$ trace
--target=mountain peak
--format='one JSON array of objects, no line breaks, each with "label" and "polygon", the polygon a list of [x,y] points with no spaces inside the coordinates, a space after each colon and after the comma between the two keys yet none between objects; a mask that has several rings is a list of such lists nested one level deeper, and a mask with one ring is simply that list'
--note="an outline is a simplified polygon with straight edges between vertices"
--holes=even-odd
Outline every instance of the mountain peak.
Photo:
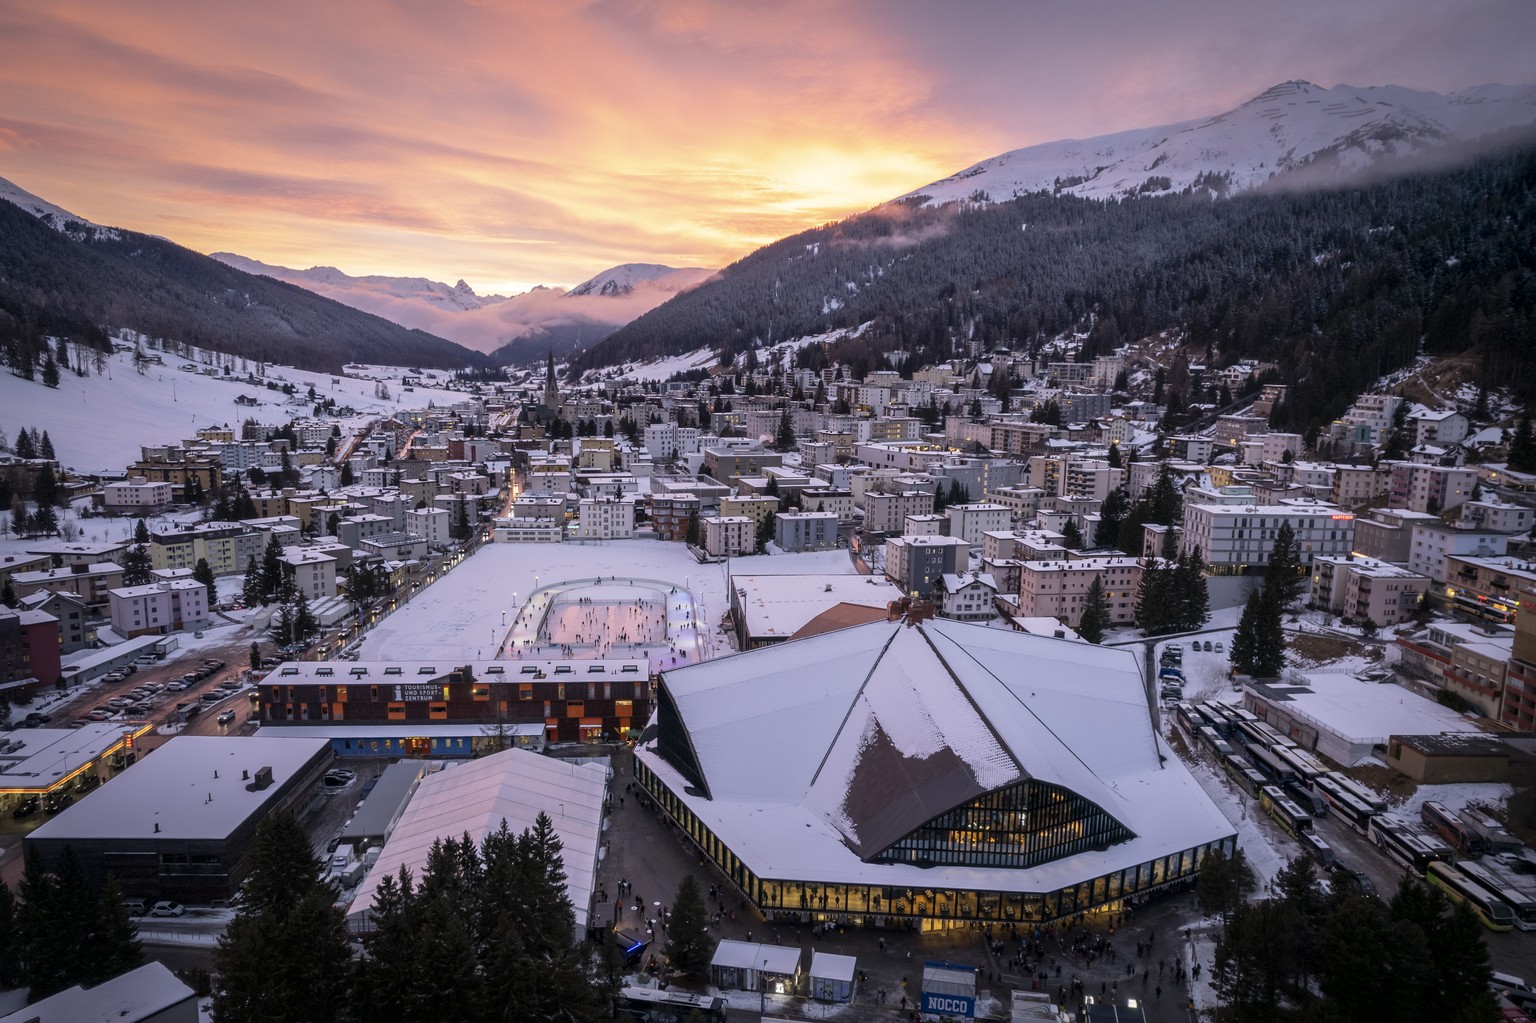
[{"label": "mountain peak", "polygon": [[1483,86],[1445,95],[1393,86],[1324,88],[1299,78],[1274,85],[1236,108],[1213,116],[1085,139],[1045,143],[996,156],[902,197],[936,205],[958,201],[1002,202],[1017,195],[1042,192],[1100,199],[1116,199],[1204,188],[1216,194],[1229,194],[1261,185],[1275,177],[1305,168],[1315,174],[1347,173],[1387,159],[1432,151],[1508,128],[1536,123],[1536,86]]}]

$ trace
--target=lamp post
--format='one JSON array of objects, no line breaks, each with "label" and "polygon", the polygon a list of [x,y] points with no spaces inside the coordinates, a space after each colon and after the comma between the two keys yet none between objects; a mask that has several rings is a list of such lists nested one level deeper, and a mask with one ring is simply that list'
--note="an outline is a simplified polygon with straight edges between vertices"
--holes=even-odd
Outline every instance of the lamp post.
[{"label": "lamp post", "polygon": [[767,981],[766,974],[767,960],[764,960],[759,975],[760,997],[760,1015],[766,1016],[766,997]]}]

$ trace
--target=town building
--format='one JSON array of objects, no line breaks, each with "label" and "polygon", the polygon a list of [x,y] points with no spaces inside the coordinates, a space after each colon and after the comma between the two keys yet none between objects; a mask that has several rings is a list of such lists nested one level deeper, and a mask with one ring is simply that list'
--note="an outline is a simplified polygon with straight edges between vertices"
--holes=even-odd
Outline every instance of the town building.
[{"label": "town building", "polygon": [[784,551],[794,552],[832,549],[838,545],[838,516],[831,512],[802,511],[778,513],[774,520],[774,541]]},{"label": "town building", "polygon": [[998,592],[997,584],[990,574],[978,572],[942,575],[932,588],[937,611],[944,618],[961,621],[984,621],[996,618],[998,613],[994,605]]},{"label": "town building", "polygon": [[15,610],[0,608],[0,692],[7,698],[21,702],[43,686],[51,686],[61,678],[60,635],[58,619],[42,610]]},{"label": "town building", "polygon": [[291,584],[295,592],[303,592],[311,601],[336,595],[336,582],[337,560],[332,556],[303,547],[287,547],[279,556],[280,569]]},{"label": "town building", "polygon": [[[501,729],[536,723],[544,729],[548,743],[614,740],[643,725],[650,710],[650,679],[646,660],[537,660],[524,657],[509,660],[479,661],[451,667],[425,662],[286,662],[261,680],[257,693],[262,726],[326,726],[339,755],[469,756],[498,748]],[[351,726],[388,726],[394,733],[381,737],[375,730],[348,735]],[[447,726],[447,730],[428,733],[418,730],[433,725]]]},{"label": "town building", "polygon": [[252,556],[259,560],[266,542],[262,534],[244,523],[234,522],[204,522],[171,530],[151,531],[149,546],[152,567],[159,569],[190,569],[196,567],[199,560],[206,560],[215,577],[244,573]]},{"label": "town building", "polygon": [[200,1023],[199,996],[157,959],[152,961],[87,988],[75,985],[0,1017],[0,1023]]},{"label": "town building", "polygon": [[1074,628],[1080,624],[1088,593],[1095,579],[1099,580],[1111,624],[1123,624],[1135,621],[1136,599],[1143,569],[1142,561],[1134,557],[1106,556],[1059,560],[1023,561],[1020,566],[1016,601],[1007,601],[1011,615],[1029,618],[1052,618]]},{"label": "town building", "polygon": [[709,516],[700,520],[704,550],[709,556],[719,558],[741,556],[755,552],[757,530],[755,520],[746,516]]},{"label": "town building", "polygon": [[1455,508],[1471,498],[1477,483],[1477,471],[1471,468],[1398,462],[1391,466],[1389,495],[1391,506],[1437,515]]},{"label": "town building", "polygon": [[188,578],[158,581],[138,586],[109,590],[111,623],[114,631],[127,638],[201,628],[208,623],[209,614],[207,586],[200,582]]},{"label": "town building", "polygon": [[[747,562],[740,573],[732,571],[729,584],[730,611],[739,650],[749,650],[784,643],[814,624],[822,616],[851,609],[849,614],[839,616],[839,623],[849,618],[862,622],[884,617],[889,606],[903,596],[902,591],[890,583],[868,575],[811,573],[797,574],[752,574],[757,568],[774,569],[761,558],[747,558],[733,564],[733,569]],[[772,557],[768,561],[796,558],[837,558],[845,568],[848,559],[836,551]]]},{"label": "town building", "polygon": [[12,572],[10,580],[18,598],[44,590],[55,591],[66,590],[78,594],[92,610],[105,610],[109,602],[109,590],[123,585],[123,571],[120,565],[106,561],[92,564],[73,563],[61,568]]},{"label": "town building", "polygon": [[633,537],[635,532],[635,507],[632,499],[602,498],[582,498],[578,505],[578,536],[583,539],[621,539]]},{"label": "town building", "polygon": [[1371,558],[1351,555],[1339,556],[1316,556],[1312,562],[1311,599],[1314,605],[1357,622],[1371,621],[1380,626],[1393,625],[1408,619],[1417,611],[1420,600],[1431,586],[1430,579],[1401,567]]},{"label": "town building", "polygon": [[1284,523],[1290,525],[1298,545],[1301,564],[1309,567],[1314,557],[1325,555],[1341,556],[1350,553],[1355,516],[1331,505],[1304,503],[1269,505],[1194,504],[1185,502],[1182,541],[1184,548],[1197,550],[1213,574],[1243,574],[1266,567],[1277,534]]},{"label": "town building", "polygon": [[950,505],[943,511],[949,521],[948,536],[962,538],[970,546],[981,547],[985,532],[1009,529],[1012,522],[1012,513],[1010,509],[1000,504],[978,502]]},{"label": "town building", "polygon": [[900,533],[907,516],[933,513],[935,509],[935,494],[930,490],[903,490],[898,492],[886,493],[871,491],[864,494],[865,515],[863,529],[868,533]]},{"label": "town building", "polygon": [[1508,535],[1481,530],[1462,529],[1435,521],[1425,520],[1412,525],[1407,567],[1412,571],[1426,576],[1437,583],[1447,580],[1447,559],[1451,557],[1499,557],[1504,555],[1509,539]]},{"label": "town building", "polygon": [[942,575],[958,573],[968,566],[969,543],[962,538],[939,535],[905,535],[886,538],[885,547],[884,574],[903,594],[926,599],[931,596],[934,582]]},{"label": "town building", "polygon": [[37,852],[46,866],[55,867],[69,849],[94,887],[106,884],[110,874],[124,896],[202,904],[234,898],[248,871],[248,853],[258,825],[271,814],[287,809],[297,810],[311,798],[332,758],[328,743],[321,738],[176,736],[27,835],[23,843],[27,856]]},{"label": "town building", "polygon": [[143,515],[161,511],[171,506],[174,501],[174,486],[169,482],[154,482],[141,477],[134,477],[125,481],[105,484],[102,488],[104,510],[111,514]]},{"label": "town building", "polygon": [[662,674],[655,727],[635,751],[636,780],[667,818],[768,920],[933,928],[1043,924],[1192,882],[1205,855],[1235,852],[1235,830],[1152,728],[1136,654],[955,622],[878,622]]}]

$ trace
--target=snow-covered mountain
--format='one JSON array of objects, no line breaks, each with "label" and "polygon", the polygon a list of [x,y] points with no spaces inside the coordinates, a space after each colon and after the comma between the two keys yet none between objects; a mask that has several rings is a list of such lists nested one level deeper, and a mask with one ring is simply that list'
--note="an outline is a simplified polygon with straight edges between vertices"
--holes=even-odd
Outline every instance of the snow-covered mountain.
[{"label": "snow-covered mountain", "polygon": [[707,277],[712,271],[696,268],[675,268],[659,264],[629,263],[611,268],[572,288],[567,294],[572,297],[591,296],[620,296],[633,294],[637,290],[666,291],[669,295],[699,282]]},{"label": "snow-covered mountain", "polygon": [[6,179],[0,177],[0,199],[16,205],[61,233],[75,237],[118,237],[118,232],[112,228],[102,227],[28,192]]},{"label": "snow-covered mountain", "polygon": [[1322,178],[1366,167],[1381,160],[1430,153],[1498,131],[1536,123],[1536,86],[1485,85],[1445,95],[1393,86],[1361,88],[1341,85],[1326,89],[1301,80],[1279,84],[1233,110],[1211,117],[1080,140],[1065,140],[1028,147],[991,158],[900,198],[925,197],[930,205],[965,200],[1004,201],[1018,194],[1044,191],[1101,199],[1170,192],[1205,184],[1220,192],[1237,192],[1304,169]]},{"label": "snow-covered mountain", "polygon": [[333,267],[323,266],[300,270],[268,264],[231,253],[213,253],[213,257],[237,269],[281,280],[412,328],[418,328],[487,354],[521,337],[540,343],[553,328],[579,328],[591,343],[690,286],[708,277],[713,271],[700,268],[675,268],[651,264],[625,264],[605,271],[570,290],[540,286],[515,296],[479,295],[462,279],[453,286],[423,278],[349,275]]}]

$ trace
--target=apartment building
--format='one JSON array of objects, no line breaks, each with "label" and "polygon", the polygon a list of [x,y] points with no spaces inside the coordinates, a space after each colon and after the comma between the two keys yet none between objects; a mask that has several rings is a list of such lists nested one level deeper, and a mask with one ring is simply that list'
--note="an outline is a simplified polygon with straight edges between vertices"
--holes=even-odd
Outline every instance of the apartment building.
[{"label": "apartment building", "polygon": [[263,535],[243,523],[207,522],[168,531],[150,533],[149,549],[153,569],[194,569],[199,561],[205,559],[216,577],[243,573],[251,557],[259,557],[266,540]]},{"label": "apartment building", "polygon": [[1353,534],[1354,516],[1331,505],[1321,504],[1235,505],[1186,503],[1184,508],[1182,542],[1184,549],[1197,549],[1213,574],[1241,574],[1262,569],[1268,562],[1276,536],[1282,525],[1290,525],[1299,546],[1301,563],[1308,567],[1315,557],[1323,555],[1343,556],[1350,552]]},{"label": "apartment building", "polygon": [[1462,504],[1457,525],[1467,528],[1520,535],[1530,532],[1533,522],[1533,513],[1531,508],[1501,501],[1496,498],[1484,498],[1476,500],[1469,500]]},{"label": "apartment building", "polygon": [[1420,524],[1441,525],[1439,518],[1426,513],[1409,511],[1405,509],[1383,509],[1371,510],[1366,516],[1356,518],[1352,550],[1355,554],[1399,565],[1408,565],[1413,544],[1413,527]]},{"label": "apartment building", "polygon": [[866,492],[864,496],[865,510],[864,528],[867,533],[899,533],[907,516],[929,514],[935,512],[935,494],[930,490],[903,490],[891,493]]},{"label": "apartment building", "polygon": [[203,583],[184,578],[160,581],[140,586],[115,588],[109,592],[110,618],[114,632],[127,638],[203,627],[208,621],[208,591]]},{"label": "apartment building", "polygon": [[1411,545],[1408,552],[1407,567],[1412,571],[1424,575],[1437,582],[1444,582],[1447,577],[1447,557],[1474,557],[1487,558],[1504,556],[1509,539],[1507,534],[1453,527],[1437,521],[1426,520],[1411,525]]},{"label": "apartment building", "polygon": [[620,539],[633,537],[635,533],[635,506],[631,499],[605,498],[583,498],[578,505],[578,535],[584,539]]},{"label": "apartment building", "polygon": [[1016,613],[1020,617],[1052,617],[1074,628],[1080,623],[1088,592],[1095,579],[1100,581],[1111,622],[1117,624],[1135,621],[1136,594],[1140,584],[1143,567],[1141,559],[1129,557],[1090,557],[1070,560],[1026,561],[1019,566]]},{"label": "apartment building", "polygon": [[838,534],[838,518],[834,513],[802,511],[779,513],[774,520],[774,541],[781,549],[791,552],[832,549],[837,546]]},{"label": "apartment building", "polygon": [[1392,465],[1390,479],[1390,504],[1395,507],[1436,514],[1454,509],[1471,498],[1477,482],[1477,472],[1474,468],[1397,462]]},{"label": "apartment building", "polygon": [[888,538],[885,543],[884,575],[905,594],[926,599],[931,596],[934,582],[945,573],[954,574],[967,566],[969,545],[962,539],[944,536],[897,536]]},{"label": "apartment building", "polygon": [[1357,621],[1371,620],[1379,626],[1393,625],[1408,619],[1417,609],[1420,599],[1432,584],[1428,578],[1401,567],[1371,558],[1348,555],[1343,557],[1321,556],[1313,559],[1311,598],[1313,605]]},{"label": "apartment building", "polygon": [[125,481],[107,484],[102,487],[103,507],[110,514],[145,514],[168,508],[174,501],[174,488],[172,483],[151,481],[143,477],[134,477]]},{"label": "apartment building", "polygon": [[745,516],[709,516],[700,520],[704,549],[712,557],[732,557],[751,554],[756,550],[757,525],[752,518]]},{"label": "apartment building", "polygon": [[943,512],[948,520],[947,535],[961,538],[971,545],[980,547],[983,543],[985,533],[1007,530],[1013,522],[1011,509],[999,504],[978,502],[950,505]]}]

